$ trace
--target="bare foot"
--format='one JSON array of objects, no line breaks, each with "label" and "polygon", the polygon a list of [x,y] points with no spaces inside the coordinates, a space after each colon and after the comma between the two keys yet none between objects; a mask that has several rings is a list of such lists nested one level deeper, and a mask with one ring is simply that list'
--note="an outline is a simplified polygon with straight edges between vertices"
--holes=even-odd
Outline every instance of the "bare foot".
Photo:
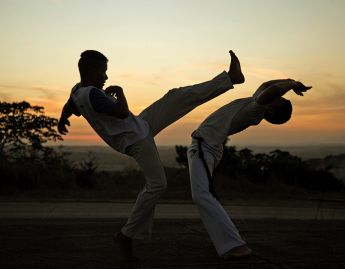
[{"label": "bare foot", "polygon": [[222,254],[222,258],[226,260],[239,258],[243,258],[251,255],[252,254],[252,250],[248,247],[246,245],[242,245],[242,246],[235,247],[230,250],[223,255]]},{"label": "bare foot", "polygon": [[230,67],[228,73],[231,79],[233,84],[239,84],[244,83],[245,79],[241,69],[240,61],[232,50],[229,51],[229,52],[231,56],[231,60]]}]

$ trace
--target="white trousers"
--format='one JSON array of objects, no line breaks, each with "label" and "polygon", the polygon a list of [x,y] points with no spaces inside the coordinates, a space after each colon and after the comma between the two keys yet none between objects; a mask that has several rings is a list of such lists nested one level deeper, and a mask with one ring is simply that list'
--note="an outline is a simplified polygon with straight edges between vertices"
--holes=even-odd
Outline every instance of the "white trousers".
[{"label": "white trousers", "polygon": [[161,163],[153,137],[165,128],[198,106],[225,92],[234,87],[228,75],[225,71],[209,81],[190,86],[172,89],[160,99],[145,109],[139,116],[148,122],[150,129],[150,135],[144,139],[130,146],[126,150],[126,154],[133,157],[137,162],[143,171],[145,178],[145,185],[139,194],[127,222],[122,229],[122,233],[131,238],[141,239],[151,236],[155,206],[159,198],[166,188],[167,184],[163,167]]},{"label": "white trousers", "polygon": [[[198,141],[194,138],[187,152],[188,158],[189,168],[192,196],[193,200],[197,207],[202,220],[219,256],[221,256],[233,248],[239,246],[246,244],[244,240],[240,236],[239,232],[225,210],[215,197],[209,192],[209,181],[205,167],[199,155]],[[211,175],[221,158],[222,154],[222,148],[221,146],[217,149],[213,147],[209,147],[206,143],[202,142],[202,149],[204,157]]]}]

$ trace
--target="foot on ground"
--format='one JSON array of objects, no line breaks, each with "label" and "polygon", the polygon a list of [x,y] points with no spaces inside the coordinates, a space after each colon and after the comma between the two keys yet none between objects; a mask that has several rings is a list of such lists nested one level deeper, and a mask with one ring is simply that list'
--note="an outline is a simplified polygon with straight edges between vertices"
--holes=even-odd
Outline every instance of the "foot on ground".
[{"label": "foot on ground", "polygon": [[233,248],[227,252],[223,255],[222,254],[222,258],[226,260],[233,259],[242,258],[250,256],[252,254],[252,250],[248,247],[245,245],[241,245],[243,246],[240,246]]}]

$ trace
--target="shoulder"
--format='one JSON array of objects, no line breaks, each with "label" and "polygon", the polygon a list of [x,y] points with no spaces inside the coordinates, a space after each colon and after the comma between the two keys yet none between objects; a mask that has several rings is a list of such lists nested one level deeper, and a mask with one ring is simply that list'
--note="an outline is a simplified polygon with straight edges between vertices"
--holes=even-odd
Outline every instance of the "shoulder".
[{"label": "shoulder", "polygon": [[72,89],[71,94],[72,96],[79,97],[87,96],[91,95],[91,92],[96,93],[96,94],[102,90],[100,90],[92,86],[88,86],[84,87],[80,86],[80,84],[76,84]]},{"label": "shoulder", "polygon": [[244,98],[245,102],[244,102],[242,107],[241,108],[241,113],[244,114],[253,115],[251,116],[257,115],[261,115],[265,112],[266,108],[267,107],[258,103],[257,103],[256,99],[253,95],[252,97]]},{"label": "shoulder", "polygon": [[252,101],[251,99],[251,104],[253,108],[254,109],[258,111],[265,111],[266,109],[266,105],[261,104],[257,102],[257,98],[253,96],[252,98],[251,96]]},{"label": "shoulder", "polygon": [[265,88],[261,86],[254,92],[254,93],[252,97],[254,97],[256,100],[265,90]]},{"label": "shoulder", "polygon": [[94,87],[90,87],[89,91],[89,95],[95,97],[105,97],[105,95],[104,91],[98,88]]}]

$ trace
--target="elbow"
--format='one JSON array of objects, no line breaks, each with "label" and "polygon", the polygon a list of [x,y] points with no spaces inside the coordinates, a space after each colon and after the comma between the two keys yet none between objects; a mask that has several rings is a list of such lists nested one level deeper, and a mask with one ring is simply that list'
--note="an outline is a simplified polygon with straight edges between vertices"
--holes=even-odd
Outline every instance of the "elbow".
[{"label": "elbow", "polygon": [[256,103],[260,105],[263,105],[264,106],[268,104],[268,101],[265,95],[263,94],[259,95],[256,99]]},{"label": "elbow", "polygon": [[121,119],[124,119],[128,117],[129,115],[129,110],[124,110],[126,111],[122,111],[118,113],[117,114],[116,116]]},{"label": "elbow", "polygon": [[124,119],[128,117],[129,115],[129,113],[126,114],[124,113],[117,116],[117,117],[121,119]]}]

